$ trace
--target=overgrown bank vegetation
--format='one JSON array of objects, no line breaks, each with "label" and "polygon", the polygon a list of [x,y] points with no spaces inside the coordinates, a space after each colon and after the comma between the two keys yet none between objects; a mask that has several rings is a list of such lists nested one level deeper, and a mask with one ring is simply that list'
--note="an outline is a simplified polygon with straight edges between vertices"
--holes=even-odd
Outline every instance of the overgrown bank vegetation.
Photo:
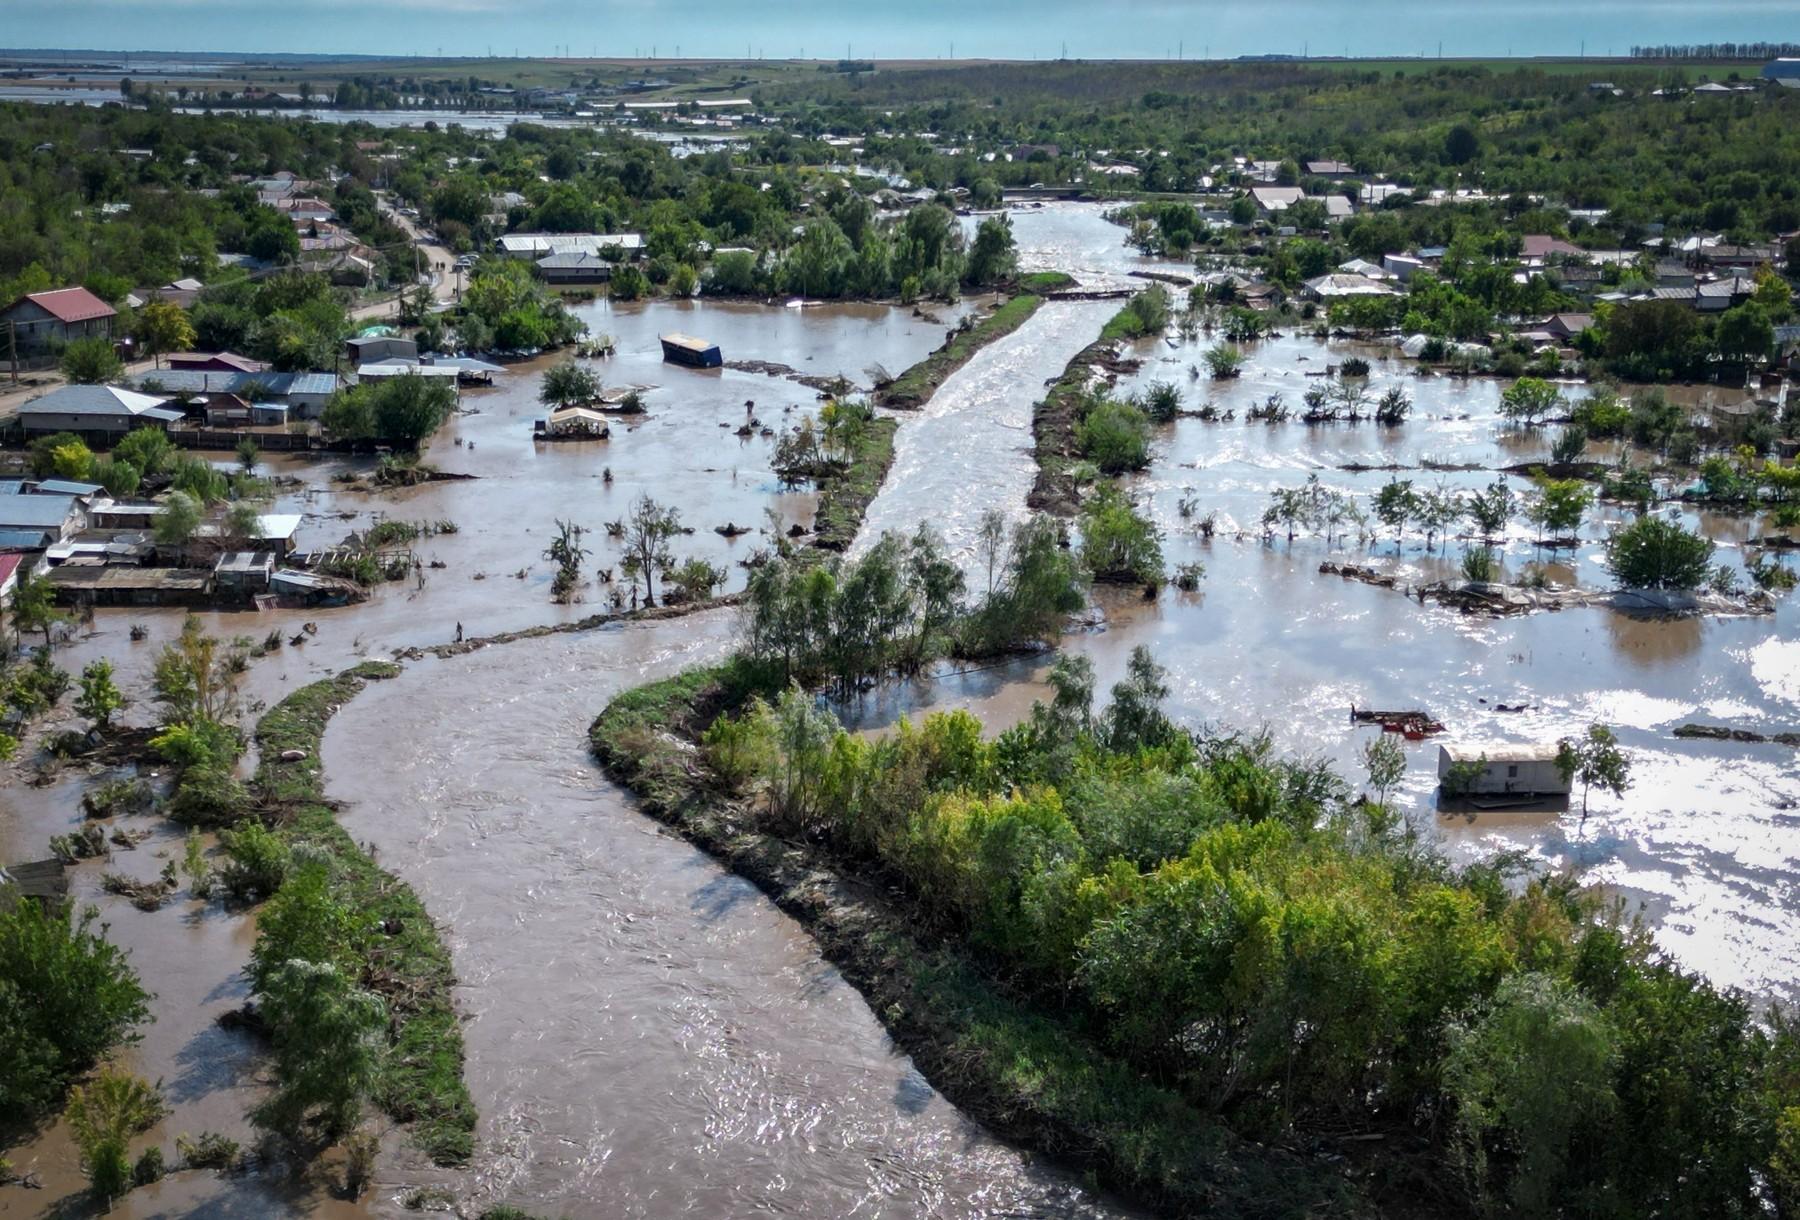
[{"label": "overgrown bank vegetation", "polygon": [[471,1155],[475,1110],[462,1077],[464,1046],[451,995],[454,978],[449,952],[415,892],[376,864],[339,825],[324,793],[318,750],[329,718],[370,680],[396,676],[397,665],[369,662],[295,691],[264,715],[255,732],[261,758],[256,784],[273,828],[265,854],[268,885],[250,970],[259,1014],[274,1044],[276,1091],[258,1118],[282,1134],[336,1139],[353,1130],[364,1103],[373,1103],[397,1120],[410,1124],[418,1145],[440,1165],[464,1164]]},{"label": "overgrown bank vegetation", "polygon": [[[1185,731],[1164,716],[1162,672],[1141,649],[1103,707],[1084,661],[1062,659],[1052,673],[1053,700],[994,738],[966,713],[935,714],[875,741],[848,733],[755,653],[621,696],[593,724],[593,750],[661,816],[758,882],[804,919],[942,1088],[1000,1126],[1102,1171],[1106,1179],[1178,1213],[1288,1215],[1372,1212],[1607,1217],[1788,1215],[1800,1202],[1800,1045],[1787,1021],[1676,967],[1616,905],[1562,877],[1529,876],[1508,859],[1458,869],[1421,844],[1385,805],[1362,797],[1323,764],[1276,757],[1263,737]],[[820,868],[871,883],[866,889],[818,885]]]}]

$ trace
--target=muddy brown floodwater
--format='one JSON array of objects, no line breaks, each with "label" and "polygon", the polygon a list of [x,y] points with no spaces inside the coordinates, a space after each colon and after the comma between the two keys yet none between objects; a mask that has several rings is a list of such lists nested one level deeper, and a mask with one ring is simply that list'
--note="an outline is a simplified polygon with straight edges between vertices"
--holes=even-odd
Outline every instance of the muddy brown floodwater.
[{"label": "muddy brown floodwater", "polygon": [[[717,614],[528,640],[450,660],[413,662],[400,679],[372,685],[335,718],[324,742],[328,781],[350,829],[420,893],[447,930],[468,1018],[469,1080],[482,1121],[468,1178],[423,1169],[401,1135],[385,1139],[376,1190],[355,1208],[277,1174],[184,1174],[126,1197],[118,1216],[398,1214],[407,1185],[443,1181],[480,1203],[502,1200],[568,1216],[1098,1216],[1130,1213],[981,1131],[932,1090],[797,926],[754,891],[637,813],[587,758],[585,727],[617,691],[727,650],[736,620]],[[1800,758],[1785,747],[1674,740],[1669,730],[1690,718],[1773,728],[1800,727],[1800,615],[1789,597],[1772,617],[1648,623],[1592,608],[1499,621],[1466,618],[1315,570],[1328,557],[1392,566],[1404,582],[1451,573],[1460,554],[1383,540],[1372,549],[1306,537],[1264,544],[1256,525],[1270,490],[1308,477],[1367,495],[1389,475],[1340,471],[1342,464],[1511,463],[1543,456],[1548,440],[1499,430],[1494,382],[1418,379],[1377,355],[1372,386],[1405,385],[1418,403],[1406,427],[1244,425],[1243,408],[1279,390],[1295,405],[1314,371],[1359,349],[1292,336],[1257,345],[1242,380],[1220,387],[1189,374],[1205,344],[1141,343],[1145,366],[1123,388],[1173,379],[1189,406],[1238,410],[1232,424],[1185,419],[1158,430],[1153,467],[1133,483],[1165,532],[1168,560],[1207,564],[1199,594],[1102,596],[1106,626],[1067,638],[1112,683],[1133,644],[1148,643],[1171,674],[1173,712],[1187,721],[1271,730],[1280,748],[1324,755],[1359,776],[1349,704],[1430,708],[1458,738],[1546,741],[1601,718],[1618,726],[1638,765],[1626,798],[1596,798],[1593,813],[1447,819],[1433,804],[1434,745],[1415,745],[1401,798],[1418,829],[1460,859],[1509,848],[1615,887],[1643,911],[1663,947],[1720,982],[1792,1000],[1800,974]],[[398,648],[575,619],[598,610],[607,591],[590,584],[580,606],[552,606],[542,551],[555,517],[587,525],[596,568],[618,562],[602,528],[641,490],[677,507],[695,531],[675,548],[731,567],[758,542],[717,536],[714,525],[811,520],[813,498],[775,485],[768,438],[733,436],[747,411],[774,427],[817,404],[814,391],[784,378],[663,366],[655,337],[679,329],[720,342],[727,359],[764,359],[825,376],[905,367],[939,344],[957,309],[924,320],[901,308],[600,303],[580,307],[594,329],[617,337],[621,355],[598,366],[608,384],[652,384],[649,415],[592,444],[538,445],[529,435],[543,362],[516,368],[434,438],[429,461],[479,478],[375,497],[332,481],[356,462],[278,463],[306,483],[278,506],[306,514],[302,544],[331,543],[380,516],[457,522],[458,532],[421,541],[425,582],[384,587],[363,607],[205,617],[219,636],[318,633],[253,663],[243,689],[247,717],[304,683]],[[184,898],[148,915],[99,890],[103,870],[153,876],[178,837],[141,817],[149,841],[73,870],[75,895],[98,905],[158,998],[130,1067],[165,1084],[174,1113],[136,1146],[210,1128],[248,1140],[246,1112],[260,1094],[257,1046],[213,1021],[240,1001],[253,920]],[[987,507],[1020,516],[1032,473],[1029,406],[1116,306],[1061,302],[970,361],[899,432],[897,461],[863,535],[933,520],[965,558],[973,524]],[[1096,205],[1020,209],[1013,217],[1024,267],[1072,270],[1087,286],[1132,286],[1131,270],[1179,270],[1132,254]],[[852,711],[867,726],[928,705],[966,704],[999,726],[1027,711],[1044,666],[1029,660],[883,691]],[[127,720],[149,722],[148,667],[182,617],[173,611],[103,611],[58,658],[68,669],[109,656],[136,700]],[[84,775],[33,788],[17,765],[0,791],[0,859],[41,858],[49,837],[79,824]],[[0,1187],[0,1215],[77,1210],[80,1171],[59,1125],[8,1155],[44,1178],[43,1192]],[[1552,571],[1595,588],[1608,510]],[[1718,539],[1729,562],[1767,522],[1683,514]],[[1535,556],[1528,529],[1515,526],[1502,559],[1511,572]],[[1468,489],[1493,475],[1412,471],[1401,476]],[[1180,511],[1184,498],[1219,522],[1209,542]]]},{"label": "muddy brown floodwater", "polygon": [[595,712],[616,692],[723,654],[737,629],[732,614],[715,613],[675,622],[626,626],[414,664],[400,679],[370,688],[332,722],[323,756],[332,794],[346,801],[345,825],[420,889],[427,906],[447,925],[468,1023],[469,1083],[481,1109],[475,1201],[515,1200],[556,1215],[642,1217],[749,1215],[939,1217],[1123,1215],[1064,1173],[1038,1165],[985,1133],[942,1099],[894,1046],[858,994],[823,960],[807,934],[745,882],[662,830],[594,771],[584,733]]}]

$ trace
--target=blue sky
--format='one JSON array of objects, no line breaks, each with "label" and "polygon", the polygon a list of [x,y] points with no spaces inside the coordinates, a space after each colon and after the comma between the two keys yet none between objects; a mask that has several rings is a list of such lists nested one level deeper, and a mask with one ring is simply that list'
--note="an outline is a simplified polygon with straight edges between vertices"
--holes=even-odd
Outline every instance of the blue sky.
[{"label": "blue sky", "polygon": [[1153,57],[1266,53],[1435,54],[1441,39],[1446,55],[1558,54],[1624,52],[1634,43],[1740,40],[1800,41],[1800,0],[1180,0],[890,0],[883,4],[815,0],[274,0],[1,0],[0,41],[12,47],[405,54],[648,55],[726,56],[917,57],[958,56],[1054,57],[1065,43],[1072,57]]}]

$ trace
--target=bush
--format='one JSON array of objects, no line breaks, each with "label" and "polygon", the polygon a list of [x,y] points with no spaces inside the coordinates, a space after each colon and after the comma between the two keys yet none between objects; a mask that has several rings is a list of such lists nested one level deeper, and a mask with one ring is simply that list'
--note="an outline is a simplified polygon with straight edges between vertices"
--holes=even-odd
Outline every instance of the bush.
[{"label": "bush", "polygon": [[1093,461],[1103,473],[1112,475],[1144,469],[1149,463],[1149,424],[1143,412],[1129,404],[1104,400],[1091,407],[1077,427],[1077,441],[1083,456]]},{"label": "bush", "polygon": [[1621,585],[1628,588],[1691,591],[1706,583],[1711,577],[1711,559],[1715,548],[1712,542],[1676,523],[1655,515],[1646,515],[1612,534],[1606,544],[1606,567]]},{"label": "bush", "polygon": [[150,744],[161,758],[179,768],[209,767],[224,768],[233,764],[242,752],[242,735],[233,727],[203,719],[170,725],[152,739]]},{"label": "bush", "polygon": [[1158,381],[1151,384],[1146,390],[1139,405],[1144,415],[1154,424],[1167,424],[1178,417],[1181,407],[1181,397],[1179,389],[1172,382]]},{"label": "bush", "polygon": [[[133,1184],[133,1171],[128,1156],[128,1140],[158,1122],[166,1109],[156,1088],[140,1078],[108,1068],[88,1084],[75,1087],[70,1095],[66,1116],[94,1192],[103,1199],[111,1200],[124,1194]],[[160,1177],[160,1153],[150,1168]]]},{"label": "bush", "polygon": [[249,790],[223,767],[207,763],[186,768],[168,806],[168,815],[181,824],[197,827],[220,827],[234,825],[246,816],[253,803]]},{"label": "bush", "polygon": [[1474,547],[1464,552],[1461,564],[1462,572],[1466,580],[1476,583],[1489,583],[1495,579],[1497,567],[1493,550],[1486,547]]},{"label": "bush", "polygon": [[1585,428],[1577,423],[1572,423],[1561,430],[1552,444],[1552,461],[1560,466],[1581,461],[1585,455],[1588,434]]},{"label": "bush", "polygon": [[1204,356],[1212,377],[1221,380],[1238,377],[1246,358],[1242,350],[1231,343],[1221,343],[1208,348]]},{"label": "bush", "polygon": [[290,863],[290,852],[284,841],[257,821],[251,820],[238,829],[221,832],[220,841],[227,860],[219,870],[219,881],[232,896],[247,900],[267,899],[278,891],[287,875]]},{"label": "bush", "polygon": [[1098,492],[1083,506],[1081,558],[1097,582],[1159,584],[1165,578],[1159,533],[1150,521],[1141,515],[1127,497],[1115,488],[1105,487]]},{"label": "bush", "polygon": [[99,1057],[120,1043],[135,1040],[132,1029],[148,1018],[148,996],[123,953],[93,929],[97,913],[90,907],[76,917],[68,909],[48,914],[37,902],[17,901],[0,910],[0,1113],[25,1118],[43,1113],[59,1100],[68,1081],[92,1066]]}]

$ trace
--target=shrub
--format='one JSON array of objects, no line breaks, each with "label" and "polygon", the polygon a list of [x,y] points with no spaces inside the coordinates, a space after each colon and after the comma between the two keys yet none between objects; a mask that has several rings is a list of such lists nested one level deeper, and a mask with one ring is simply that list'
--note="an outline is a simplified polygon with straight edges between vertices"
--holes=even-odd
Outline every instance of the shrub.
[{"label": "shrub", "polygon": [[1487,547],[1474,547],[1465,551],[1461,563],[1462,572],[1466,580],[1476,583],[1488,583],[1495,579],[1497,567],[1493,550]]},{"label": "shrub", "polygon": [[236,1168],[240,1157],[241,1147],[238,1142],[220,1133],[207,1131],[194,1138],[184,1133],[178,1135],[176,1141],[177,1155],[186,1167],[226,1171]]},{"label": "shrub", "polygon": [[217,827],[233,825],[245,817],[253,803],[248,789],[221,766],[207,763],[185,769],[168,807],[169,816],[184,825],[200,827]]},{"label": "shrub", "polygon": [[233,763],[242,752],[242,737],[235,728],[206,719],[197,719],[191,722],[172,724],[153,738],[150,744],[161,758],[179,768],[211,767],[224,768]]},{"label": "shrub", "polygon": [[1238,377],[1246,358],[1242,350],[1231,343],[1219,343],[1207,349],[1204,358],[1212,377],[1221,380]]},{"label": "shrub", "polygon": [[1081,555],[1083,563],[1098,581],[1155,585],[1163,581],[1164,573],[1159,533],[1151,522],[1140,514],[1128,498],[1114,487],[1104,487],[1083,506]]},{"label": "shrub", "polygon": [[[158,1090],[143,1079],[108,1068],[86,1085],[77,1086],[71,1091],[66,1116],[81,1156],[82,1166],[96,1194],[108,1201],[125,1193],[132,1186],[133,1175],[127,1147],[131,1137],[151,1127],[166,1111]],[[160,1155],[155,1166],[160,1175]]]},{"label": "shrub", "polygon": [[1588,438],[1588,433],[1582,425],[1572,423],[1561,430],[1552,444],[1552,461],[1559,465],[1571,464],[1579,461],[1584,457]]},{"label": "shrub", "polygon": [[1181,397],[1179,389],[1172,382],[1158,381],[1147,387],[1139,405],[1144,415],[1153,423],[1162,424],[1172,422],[1179,414],[1181,407]]},{"label": "shrub", "polygon": [[1083,456],[1093,461],[1103,473],[1112,475],[1143,469],[1149,465],[1149,425],[1143,412],[1129,404],[1105,400],[1093,405],[1077,428],[1077,439]]},{"label": "shrub", "polygon": [[278,891],[286,877],[290,862],[290,852],[284,841],[257,821],[251,820],[238,829],[221,832],[220,841],[227,859],[219,871],[219,880],[228,892],[241,899],[266,899]]}]

